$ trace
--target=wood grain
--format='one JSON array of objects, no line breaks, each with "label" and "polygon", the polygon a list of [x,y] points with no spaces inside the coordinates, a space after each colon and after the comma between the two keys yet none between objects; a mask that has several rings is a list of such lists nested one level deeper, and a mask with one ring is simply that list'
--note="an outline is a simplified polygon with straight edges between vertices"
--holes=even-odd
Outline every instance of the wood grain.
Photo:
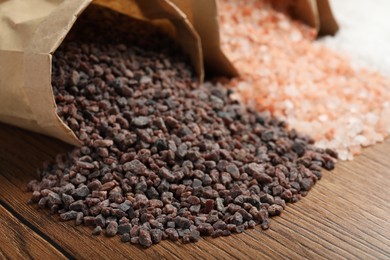
[{"label": "wood grain", "polygon": [[288,206],[282,216],[273,219],[269,230],[263,231],[257,227],[242,234],[214,239],[205,237],[195,244],[184,244],[165,241],[146,250],[137,246],[121,243],[118,238],[94,237],[90,235],[91,229],[80,226],[76,227],[73,222],[60,222],[57,217],[26,203],[30,196],[25,187],[35,174],[35,169],[41,165],[43,161],[54,157],[56,153],[66,151],[69,147],[55,140],[8,126],[0,125],[0,198],[34,226],[49,237],[71,255],[79,259],[94,258],[98,259],[105,258],[118,259],[122,258],[181,259],[196,259],[203,258],[218,259],[247,258],[282,259],[287,258],[300,259],[304,258],[311,259],[390,259],[390,226],[389,222],[390,210],[390,161],[387,156],[390,152],[390,141],[367,149],[364,153],[353,162],[340,162],[333,172],[324,172],[324,177],[313,189],[306,198],[297,203]]},{"label": "wood grain", "polygon": [[9,212],[4,207],[0,205],[0,254],[0,259],[66,259],[63,254],[62,254],[50,244],[29,228],[22,223]]}]

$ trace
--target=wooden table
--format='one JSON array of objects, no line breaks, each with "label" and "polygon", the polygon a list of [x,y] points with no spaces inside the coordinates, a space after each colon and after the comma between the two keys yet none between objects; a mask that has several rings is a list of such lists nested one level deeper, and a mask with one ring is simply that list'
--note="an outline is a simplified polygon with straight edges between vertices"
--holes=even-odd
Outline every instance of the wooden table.
[{"label": "wooden table", "polygon": [[65,258],[107,258],[116,259],[131,258],[138,259],[151,258],[156,259],[243,258],[270,258],[274,259],[289,258],[328,259],[390,259],[390,141],[366,149],[363,154],[351,162],[339,162],[335,171],[324,173],[324,177],[305,198],[299,202],[288,206],[281,216],[273,219],[269,230],[263,231],[258,227],[240,234],[215,239],[205,238],[194,244],[184,244],[165,241],[148,249],[120,242],[119,237],[107,238],[103,236],[95,237],[90,235],[92,229],[81,226],[77,226],[72,222],[60,222],[57,215],[51,215],[45,210],[38,210],[33,206],[26,203],[30,196],[26,189],[26,183],[35,177],[37,167],[41,166],[43,160],[52,158],[56,153],[65,151],[71,147],[50,138],[28,132],[12,127],[0,124],[0,258],[38,258],[42,259]]}]

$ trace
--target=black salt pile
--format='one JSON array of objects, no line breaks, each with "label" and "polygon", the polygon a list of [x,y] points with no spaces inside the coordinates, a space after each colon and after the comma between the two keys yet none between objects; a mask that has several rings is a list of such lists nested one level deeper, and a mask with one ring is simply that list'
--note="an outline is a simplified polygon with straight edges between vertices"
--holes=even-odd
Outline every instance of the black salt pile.
[{"label": "black salt pile", "polygon": [[288,131],[284,123],[274,118],[268,118],[230,98],[231,91],[219,85],[199,85],[195,82],[190,66],[169,40],[153,34],[148,37],[131,36],[131,41],[118,34],[112,42],[113,28],[108,38],[102,34],[84,33],[80,40],[66,39],[54,55],[52,83],[59,115],[84,144],[81,148],[75,148],[66,155],[57,155],[55,162],[48,163],[40,170],[39,179],[30,182],[28,186],[33,193],[32,200],[42,208],[49,208],[54,213],[58,213],[63,220],[73,220],[77,223],[91,226],[95,235],[103,233],[107,236],[120,235],[123,242],[129,242],[147,247],[164,239],[197,242],[202,234],[214,237],[241,232],[258,224],[264,229],[268,228],[270,216],[280,215],[287,203],[299,201],[321,177],[321,168],[334,169],[333,151],[314,148],[312,140],[293,131]]}]

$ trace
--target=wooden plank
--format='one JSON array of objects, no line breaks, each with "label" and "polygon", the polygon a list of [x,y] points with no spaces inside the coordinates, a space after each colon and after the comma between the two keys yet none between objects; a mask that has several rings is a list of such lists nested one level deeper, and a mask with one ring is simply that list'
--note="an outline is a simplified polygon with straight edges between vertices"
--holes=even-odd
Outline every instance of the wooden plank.
[{"label": "wooden plank", "polygon": [[4,207],[0,205],[0,259],[66,259],[66,257],[49,243],[28,227],[22,223],[9,212]]},{"label": "wooden plank", "polygon": [[41,165],[43,161],[54,157],[57,152],[66,151],[69,147],[55,140],[7,126],[0,126],[0,198],[10,205],[26,219],[77,258],[139,258],[144,257],[156,259],[177,258],[195,259],[202,258],[220,259],[241,258],[254,258],[275,259],[288,258],[343,259],[347,258],[390,259],[390,225],[388,219],[390,215],[390,164],[386,155],[390,154],[390,141],[366,150],[364,154],[352,162],[339,162],[334,172],[324,172],[324,177],[302,201],[288,206],[282,216],[274,218],[268,231],[263,231],[259,228],[237,235],[215,239],[205,237],[195,244],[184,244],[165,241],[146,250],[136,246],[121,243],[118,238],[94,237],[90,235],[91,229],[84,227],[75,227],[73,222],[59,222],[57,216],[52,216],[46,211],[38,210],[33,206],[25,204],[31,194],[26,192],[26,184],[35,176],[35,169]]}]

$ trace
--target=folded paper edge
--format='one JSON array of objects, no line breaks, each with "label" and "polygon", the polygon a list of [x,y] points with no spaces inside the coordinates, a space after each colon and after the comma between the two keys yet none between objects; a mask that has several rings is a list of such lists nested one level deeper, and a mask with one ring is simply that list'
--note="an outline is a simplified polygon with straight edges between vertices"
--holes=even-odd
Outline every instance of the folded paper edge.
[{"label": "folded paper edge", "polygon": [[[80,146],[81,144],[75,134],[59,117],[57,113],[57,108],[51,83],[52,56],[51,55],[59,46],[65,38],[81,13],[88,7],[92,0],[69,0],[63,2],[47,16],[44,20],[38,27],[25,51],[25,66],[24,81],[26,94],[35,120],[40,128],[39,132],[59,139],[65,142],[73,145]],[[54,28],[61,28],[58,30],[53,30],[53,22],[54,20],[56,25]],[[65,13],[70,15],[68,16],[60,15]]]},{"label": "folded paper edge", "polygon": [[[173,24],[176,29],[177,34],[177,40],[182,49],[189,55],[194,68],[198,75],[199,82],[203,82],[204,78],[203,53],[201,39],[191,22],[189,20],[186,14],[171,1],[167,0],[155,0],[154,2],[160,6],[166,13],[162,13],[160,9],[154,9],[146,8],[152,3],[142,0],[136,0],[136,1],[140,8],[143,15],[147,18],[151,20],[160,19],[168,19]],[[185,32],[190,32],[191,38],[185,37],[187,33]],[[169,13],[170,17],[165,16]]]},{"label": "folded paper edge", "polygon": [[320,25],[319,34],[320,36],[327,35],[334,35],[338,32],[339,28],[339,26],[334,15],[333,14],[331,5],[329,1],[327,0],[317,0],[318,11],[319,15]]}]

